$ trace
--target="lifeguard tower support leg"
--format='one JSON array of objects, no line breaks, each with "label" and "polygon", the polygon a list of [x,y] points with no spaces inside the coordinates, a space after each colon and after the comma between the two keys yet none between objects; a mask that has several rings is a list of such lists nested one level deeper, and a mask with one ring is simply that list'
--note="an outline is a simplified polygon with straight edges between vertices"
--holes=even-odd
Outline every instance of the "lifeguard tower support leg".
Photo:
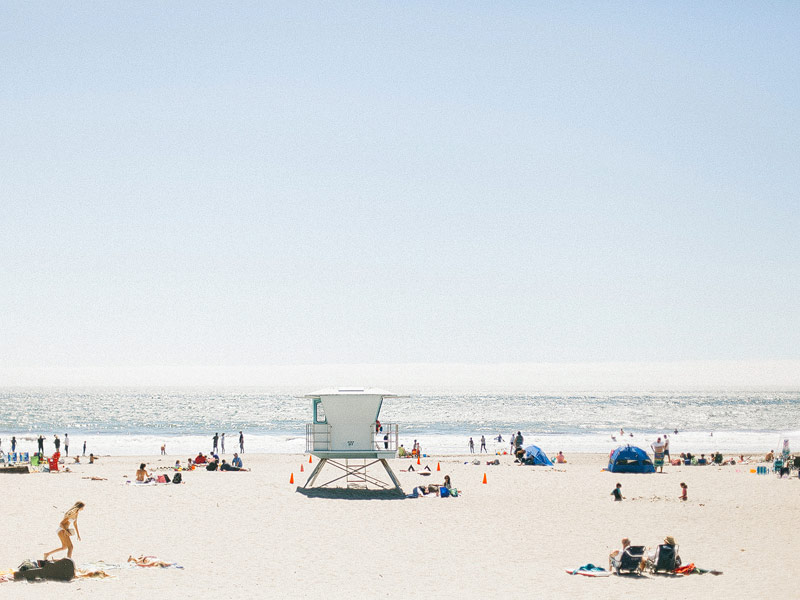
[{"label": "lifeguard tower support leg", "polygon": [[313,485],[320,472],[328,459],[324,458],[319,461],[314,469],[310,475],[307,481],[303,487],[306,488]]}]

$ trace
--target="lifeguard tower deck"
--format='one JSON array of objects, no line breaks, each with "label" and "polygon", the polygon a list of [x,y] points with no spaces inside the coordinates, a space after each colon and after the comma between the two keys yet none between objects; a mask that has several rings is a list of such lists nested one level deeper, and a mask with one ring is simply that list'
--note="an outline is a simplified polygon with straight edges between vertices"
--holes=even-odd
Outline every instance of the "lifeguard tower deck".
[{"label": "lifeguard tower deck", "polygon": [[[312,400],[312,422],[306,425],[306,451],[321,459],[302,488],[321,487],[339,487],[343,479],[349,489],[353,487],[367,489],[371,486],[384,490],[394,490],[403,493],[399,483],[386,460],[395,457],[398,446],[398,428],[396,424],[381,424],[379,420],[380,409],[385,398],[395,398],[400,397],[384,390],[359,388],[340,388],[323,390],[304,396]],[[324,467],[328,464],[340,470],[338,476],[319,485],[315,484]],[[382,464],[391,481],[390,484],[369,473],[367,468],[378,463]]]}]

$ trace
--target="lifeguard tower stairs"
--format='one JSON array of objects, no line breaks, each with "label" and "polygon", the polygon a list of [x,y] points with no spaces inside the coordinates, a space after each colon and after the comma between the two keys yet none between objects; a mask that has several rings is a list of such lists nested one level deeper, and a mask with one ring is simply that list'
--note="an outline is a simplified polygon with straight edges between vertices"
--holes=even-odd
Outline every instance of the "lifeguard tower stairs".
[{"label": "lifeguard tower stairs", "polygon": [[[324,389],[304,396],[311,399],[313,421],[306,425],[306,451],[320,459],[299,492],[311,488],[381,490],[402,493],[401,486],[386,460],[395,457],[398,446],[398,426],[394,424],[382,424],[378,418],[384,398],[399,398],[396,394],[377,389],[353,388]],[[369,469],[376,465],[382,465],[389,482],[375,474],[375,469]],[[333,467],[337,470],[334,475],[320,477],[326,466]]]}]

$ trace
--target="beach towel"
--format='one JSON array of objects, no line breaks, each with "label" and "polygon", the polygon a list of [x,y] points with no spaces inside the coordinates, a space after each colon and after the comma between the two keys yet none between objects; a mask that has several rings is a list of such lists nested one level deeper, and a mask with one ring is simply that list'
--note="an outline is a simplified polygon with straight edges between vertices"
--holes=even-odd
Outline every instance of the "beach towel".
[{"label": "beach towel", "polygon": [[606,577],[611,575],[611,571],[606,571],[604,568],[596,566],[590,563],[589,563],[575,569],[565,569],[565,572],[572,575],[582,575],[590,577]]},{"label": "beach towel", "polygon": [[712,570],[702,569],[698,567],[693,563],[691,563],[686,565],[679,567],[673,571],[677,574],[685,575],[694,574],[704,574],[709,573],[715,575],[719,575],[724,574],[720,571],[716,570]]}]

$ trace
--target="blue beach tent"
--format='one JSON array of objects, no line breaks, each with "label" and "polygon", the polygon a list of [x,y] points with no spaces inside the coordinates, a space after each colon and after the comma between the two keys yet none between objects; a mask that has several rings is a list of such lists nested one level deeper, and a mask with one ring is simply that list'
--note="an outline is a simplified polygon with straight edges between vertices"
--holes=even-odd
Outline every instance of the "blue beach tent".
[{"label": "blue beach tent", "polygon": [[654,473],[655,471],[652,461],[645,450],[634,446],[627,445],[617,448],[610,456],[608,467],[608,471],[618,473]]},{"label": "blue beach tent", "polygon": [[553,464],[543,451],[539,447],[532,445],[525,448],[525,455],[523,461],[528,464],[549,466],[553,466]]}]

